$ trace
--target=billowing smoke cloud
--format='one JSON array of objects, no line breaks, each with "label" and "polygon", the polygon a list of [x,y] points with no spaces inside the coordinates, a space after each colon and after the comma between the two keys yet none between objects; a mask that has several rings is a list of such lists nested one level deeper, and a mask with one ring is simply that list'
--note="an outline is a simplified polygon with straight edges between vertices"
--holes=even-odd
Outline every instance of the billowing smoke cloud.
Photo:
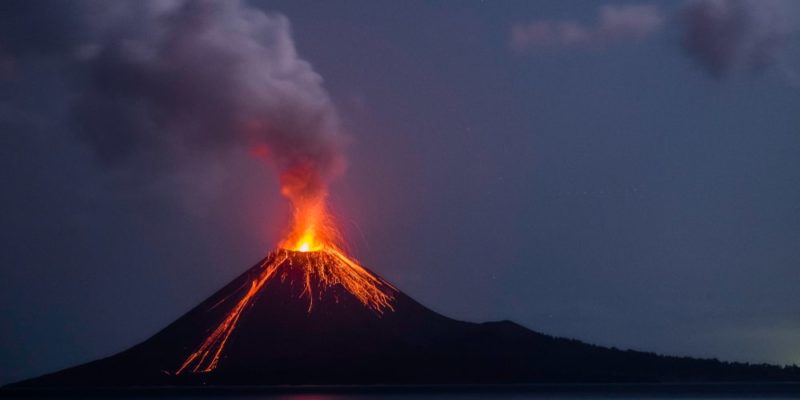
[{"label": "billowing smoke cloud", "polygon": [[643,5],[603,5],[598,10],[597,21],[591,25],[583,24],[577,21],[569,20],[539,20],[524,24],[519,24],[512,27],[510,44],[513,50],[522,52],[538,48],[574,46],[593,46],[602,47],[627,42],[635,42],[643,40],[664,27],[664,19],[656,5],[646,4]]},{"label": "billowing smoke cloud", "polygon": [[231,146],[246,146],[275,162],[282,176],[285,193],[290,196],[315,194],[342,169],[340,126],[332,103],[322,86],[322,78],[297,53],[292,39],[288,20],[282,16],[265,14],[238,1],[167,1],[148,3],[127,3],[121,6],[108,2],[96,3],[94,26],[96,41],[83,45],[80,52],[88,74],[85,90],[79,101],[78,114],[81,135],[106,162],[121,162],[139,152],[160,153],[169,158],[176,151],[219,151]]},{"label": "billowing smoke cloud", "polygon": [[797,31],[797,14],[800,10],[797,3],[789,0],[690,0],[683,8],[680,19],[684,31],[683,46],[687,54],[694,59],[713,76],[720,77],[732,72],[745,70],[757,72],[772,67],[784,68],[786,52],[792,35]]},{"label": "billowing smoke cloud", "polygon": [[[292,39],[289,21],[281,15],[269,15],[238,0],[88,1],[79,2],[54,2],[62,14],[54,16],[38,2],[10,2],[3,6],[15,8],[11,14],[27,25],[5,25],[7,43],[0,42],[0,49],[7,57],[50,56],[69,60],[68,74],[75,91],[74,117],[76,134],[92,148],[100,161],[110,166],[145,165],[149,168],[162,168],[177,159],[222,154],[233,149],[246,149],[273,162],[279,171],[285,195],[294,198],[323,193],[329,181],[343,170],[342,135],[336,111],[317,74],[308,62],[299,57]],[[48,15],[61,23],[47,24]]]}]

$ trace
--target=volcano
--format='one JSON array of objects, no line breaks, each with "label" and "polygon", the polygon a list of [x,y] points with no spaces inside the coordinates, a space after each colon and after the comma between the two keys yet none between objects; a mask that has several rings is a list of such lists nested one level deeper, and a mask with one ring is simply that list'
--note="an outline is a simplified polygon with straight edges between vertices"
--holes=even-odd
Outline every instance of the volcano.
[{"label": "volcano", "polygon": [[541,334],[511,322],[470,323],[450,319],[424,307],[375,274],[334,250],[296,251],[279,248],[189,312],[141,344],[107,358],[15,384],[16,387],[120,387],[281,385],[518,383],[631,382],[698,382],[799,381],[799,369],[663,356],[642,352],[617,350]]}]

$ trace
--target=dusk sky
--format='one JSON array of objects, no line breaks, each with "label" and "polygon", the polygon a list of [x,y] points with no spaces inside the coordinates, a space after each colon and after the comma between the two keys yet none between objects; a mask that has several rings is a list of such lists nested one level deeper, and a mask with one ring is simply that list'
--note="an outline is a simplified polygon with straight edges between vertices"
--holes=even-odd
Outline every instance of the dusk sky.
[{"label": "dusk sky", "polygon": [[[791,0],[559,1],[229,1],[218,14],[211,1],[193,11],[183,32],[175,28],[187,6],[180,1],[113,2],[43,1],[0,1],[0,312],[0,385],[112,354],[148,338],[258,261],[277,245],[288,223],[289,205],[281,195],[276,171],[302,143],[331,180],[330,201],[352,256],[424,305],[450,317],[471,321],[510,319],[536,331],[618,348],[737,361],[800,364],[800,3]],[[250,134],[269,124],[268,150],[252,146]],[[230,125],[238,115],[258,115],[259,124]]]}]

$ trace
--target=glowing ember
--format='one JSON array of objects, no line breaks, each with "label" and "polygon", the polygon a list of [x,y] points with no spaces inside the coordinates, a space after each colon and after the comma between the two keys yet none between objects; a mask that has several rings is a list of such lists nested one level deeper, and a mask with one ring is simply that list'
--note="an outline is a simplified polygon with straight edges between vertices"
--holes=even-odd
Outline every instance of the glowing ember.
[{"label": "glowing ember", "polygon": [[396,289],[361,266],[354,260],[348,257],[342,249],[336,245],[339,235],[325,206],[324,196],[317,196],[311,199],[292,198],[295,207],[293,226],[286,239],[281,242],[277,251],[268,257],[260,267],[259,275],[252,281],[249,289],[217,327],[204,341],[197,350],[188,356],[175,374],[180,374],[188,370],[195,373],[212,371],[217,367],[222,353],[242,314],[254,297],[269,281],[277,276],[283,281],[286,277],[289,269],[301,269],[304,288],[300,296],[308,299],[308,313],[312,312],[315,298],[321,298],[323,292],[334,287],[341,287],[356,298],[366,307],[379,315],[388,310],[393,311],[392,303]]}]

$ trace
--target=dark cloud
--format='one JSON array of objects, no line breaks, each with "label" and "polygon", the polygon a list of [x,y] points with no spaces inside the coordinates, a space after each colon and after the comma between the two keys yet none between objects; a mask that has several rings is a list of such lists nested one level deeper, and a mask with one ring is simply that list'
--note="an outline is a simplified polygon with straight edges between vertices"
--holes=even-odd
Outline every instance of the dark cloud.
[{"label": "dark cloud", "polygon": [[664,24],[664,19],[657,6],[650,4],[641,5],[605,5],[598,8],[597,21],[591,25],[572,20],[537,20],[524,24],[518,24],[512,27],[510,46],[517,51],[524,51],[544,47],[587,46],[605,46],[619,43],[640,41],[661,30]]},{"label": "dark cloud", "polygon": [[784,0],[693,0],[686,3],[681,13],[680,20],[684,31],[683,46],[687,54],[713,76],[720,77],[735,71],[750,71],[759,72],[771,67],[786,68],[782,64],[786,61],[784,57],[792,35],[797,29],[797,21],[792,20],[800,9],[796,3]]}]

